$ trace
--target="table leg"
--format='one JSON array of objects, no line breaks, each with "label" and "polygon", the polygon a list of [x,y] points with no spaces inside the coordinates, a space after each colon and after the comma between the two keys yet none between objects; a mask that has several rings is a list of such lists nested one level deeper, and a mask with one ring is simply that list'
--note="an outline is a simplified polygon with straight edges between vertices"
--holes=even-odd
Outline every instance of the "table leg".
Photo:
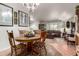
[{"label": "table leg", "polygon": [[32,51],[32,42],[28,42],[27,45],[27,51],[29,55]]}]

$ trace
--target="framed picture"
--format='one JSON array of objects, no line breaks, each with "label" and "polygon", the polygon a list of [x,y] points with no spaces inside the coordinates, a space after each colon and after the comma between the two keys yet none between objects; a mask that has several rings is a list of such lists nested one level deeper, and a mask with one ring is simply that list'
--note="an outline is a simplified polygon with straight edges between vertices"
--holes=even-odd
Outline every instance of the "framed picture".
[{"label": "framed picture", "polygon": [[4,4],[0,3],[0,26],[12,26],[13,24],[13,8]]},{"label": "framed picture", "polygon": [[14,24],[17,24],[17,12],[14,12]]},{"label": "framed picture", "polygon": [[28,14],[24,13],[26,12],[18,11],[18,22],[19,26],[26,27],[30,26],[29,25],[29,19]]}]

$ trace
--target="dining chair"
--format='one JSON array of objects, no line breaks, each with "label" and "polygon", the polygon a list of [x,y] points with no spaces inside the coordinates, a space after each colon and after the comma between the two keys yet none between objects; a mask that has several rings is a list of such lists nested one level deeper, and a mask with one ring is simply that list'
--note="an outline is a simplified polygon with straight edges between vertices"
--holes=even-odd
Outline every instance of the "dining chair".
[{"label": "dining chair", "polygon": [[24,36],[24,34],[28,31],[24,30],[19,30],[20,36]]},{"label": "dining chair", "polygon": [[13,34],[13,31],[9,32],[7,30],[9,41],[11,48],[11,56],[14,55],[14,52],[16,56],[23,55],[27,54],[25,53],[26,45],[22,43],[16,44],[15,41]]},{"label": "dining chair", "polygon": [[37,40],[33,45],[32,52],[33,56],[34,54],[37,55],[41,55],[39,56],[43,55],[47,55],[47,50],[46,49],[45,42],[47,34],[46,31],[41,31],[40,36],[41,37],[38,42]]},{"label": "dining chair", "polygon": [[34,30],[35,34],[40,34],[40,30]]}]

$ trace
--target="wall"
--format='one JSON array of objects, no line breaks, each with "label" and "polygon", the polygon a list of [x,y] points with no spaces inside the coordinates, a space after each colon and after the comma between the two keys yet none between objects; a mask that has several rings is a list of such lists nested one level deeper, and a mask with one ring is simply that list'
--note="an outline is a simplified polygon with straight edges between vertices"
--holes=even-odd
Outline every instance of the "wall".
[{"label": "wall", "polygon": [[58,30],[62,31],[65,26],[65,22],[60,20],[51,20],[53,21],[49,21],[39,22],[45,24],[46,24],[46,29],[49,30]]},{"label": "wall", "polygon": [[[71,26],[71,22],[75,22],[75,30],[74,34],[76,34],[77,30],[77,17],[78,16],[74,15],[69,19],[68,20],[70,23],[70,27],[68,28],[66,27],[67,34],[68,32],[70,35],[72,27]],[[66,22],[65,23],[66,25]]]},{"label": "wall", "polygon": [[33,30],[38,30],[38,27],[39,21],[35,20],[33,21],[31,21],[30,25],[30,29]]},{"label": "wall", "polygon": [[[29,27],[20,27],[17,25],[13,25],[12,27],[6,26],[0,26],[0,51],[3,51],[9,48],[10,47],[7,34],[6,31],[9,30],[9,31],[13,30],[14,32],[14,37],[19,36],[19,34],[18,30],[20,29],[29,30]],[[26,12],[27,12],[26,9],[21,5],[23,4],[15,3],[3,3],[9,6],[13,7],[14,11],[18,12],[18,10],[20,10]]]},{"label": "wall", "polygon": [[70,28],[66,28],[66,24],[67,20],[71,22],[75,22],[75,30],[76,28],[75,33],[77,32],[77,17],[78,16],[74,15],[69,19],[65,20],[54,19],[51,21],[40,21],[41,24],[46,24],[46,29],[49,30],[60,30],[62,33],[64,29],[65,28],[70,30],[67,30],[67,32],[71,32],[71,26]]}]

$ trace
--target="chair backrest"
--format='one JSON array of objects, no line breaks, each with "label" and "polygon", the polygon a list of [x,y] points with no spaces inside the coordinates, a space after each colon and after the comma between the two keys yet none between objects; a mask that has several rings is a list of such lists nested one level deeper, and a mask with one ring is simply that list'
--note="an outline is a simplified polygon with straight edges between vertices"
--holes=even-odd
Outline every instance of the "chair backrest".
[{"label": "chair backrest", "polygon": [[20,36],[24,36],[24,34],[28,31],[24,30],[19,30]]},{"label": "chair backrest", "polygon": [[47,32],[45,31],[41,31],[41,42],[44,42],[46,38],[47,34]]},{"label": "chair backrest", "polygon": [[10,42],[11,47],[15,46],[15,42],[13,34],[13,31],[9,32],[7,31],[9,39],[9,44]]},{"label": "chair backrest", "polygon": [[34,30],[35,34],[40,34],[40,30]]}]

